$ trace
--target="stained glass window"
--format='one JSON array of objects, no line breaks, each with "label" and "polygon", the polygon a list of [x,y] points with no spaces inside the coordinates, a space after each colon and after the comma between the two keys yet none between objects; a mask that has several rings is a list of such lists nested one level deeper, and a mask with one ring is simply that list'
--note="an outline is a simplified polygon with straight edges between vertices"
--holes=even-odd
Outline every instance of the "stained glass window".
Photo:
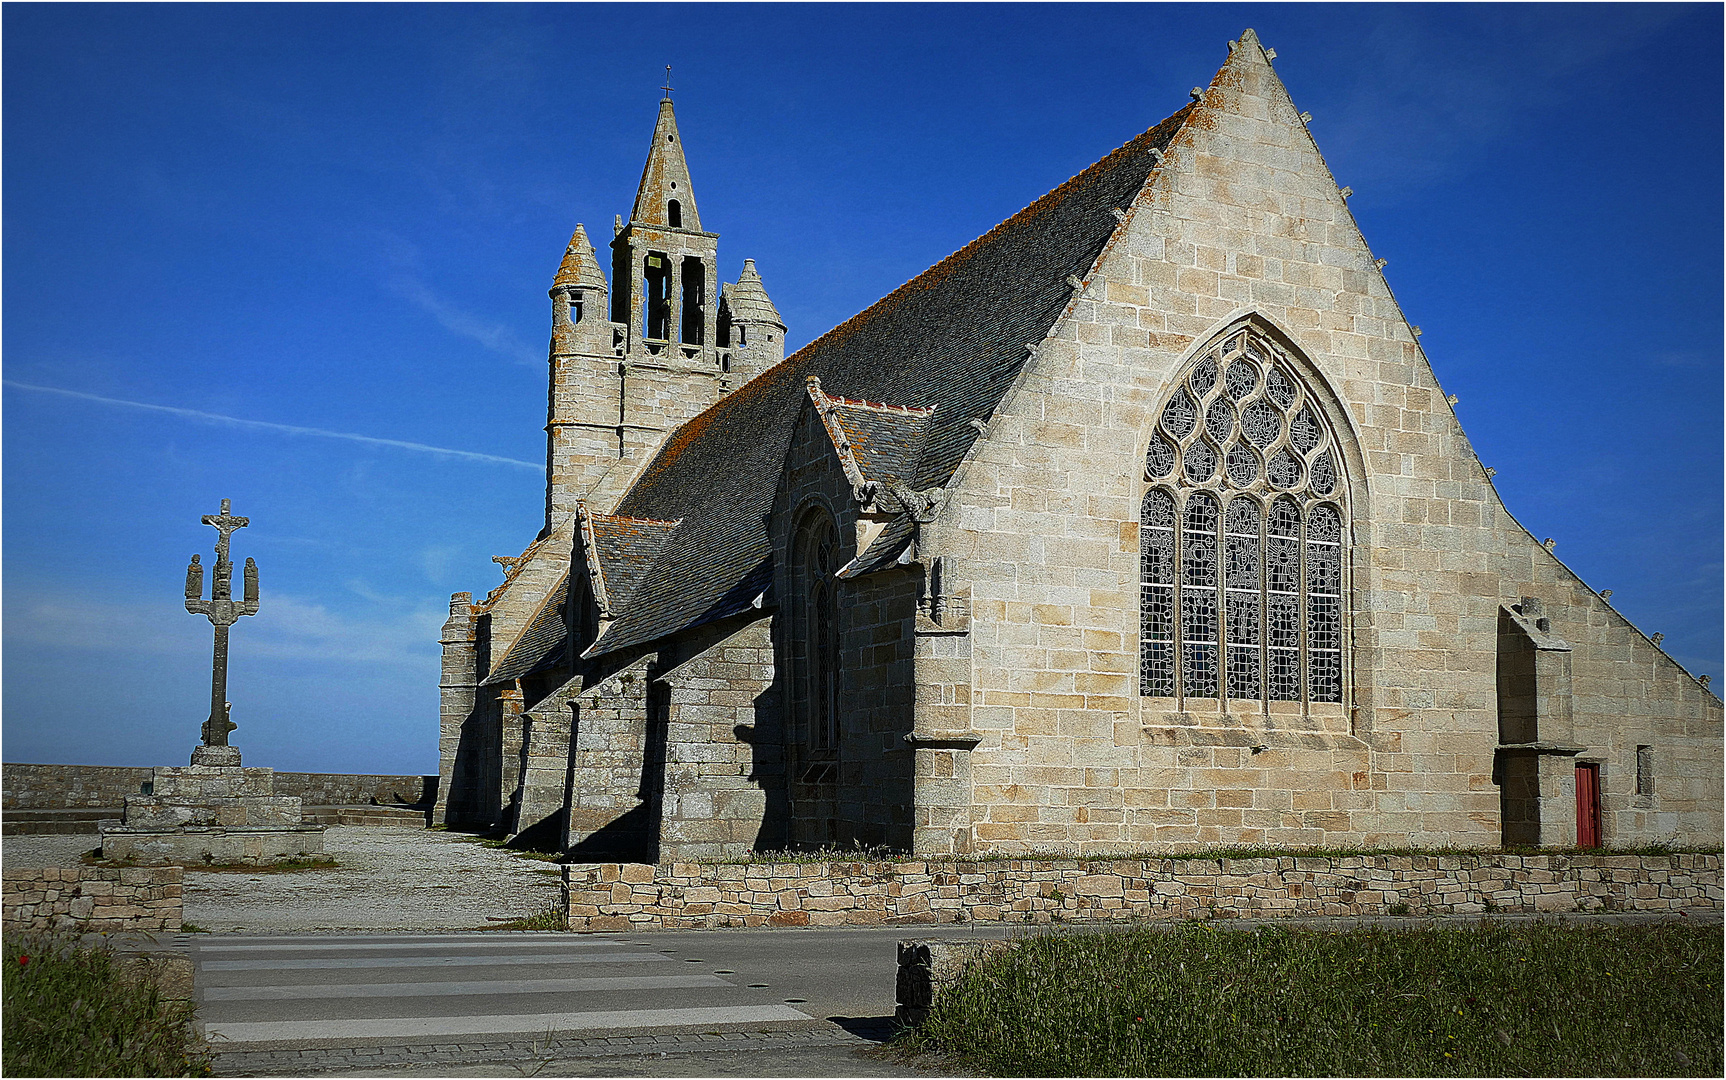
[{"label": "stained glass window", "polygon": [[1261,642],[1260,625],[1262,566],[1261,517],[1258,503],[1251,497],[1243,495],[1234,498],[1228,506],[1225,528],[1226,569],[1225,573],[1228,697],[1243,699],[1259,699],[1262,692],[1260,677]]},{"label": "stained glass window", "polygon": [[1306,565],[1309,689],[1311,700],[1317,702],[1341,702],[1341,534],[1340,519],[1335,508],[1321,503],[1312,510],[1306,526]]},{"label": "stained glass window", "polygon": [[1164,490],[1154,488],[1146,494],[1141,511],[1141,630],[1142,638],[1141,667],[1141,692],[1147,696],[1173,696],[1175,692],[1175,651],[1174,628],[1175,598],[1175,504],[1173,496]]},{"label": "stained glass window", "polygon": [[1325,703],[1344,701],[1345,546],[1347,484],[1330,420],[1287,353],[1249,330],[1196,361],[1163,409],[1146,455],[1146,479],[1153,484],[1141,507],[1141,692],[1144,696]]},{"label": "stained glass window", "polygon": [[1218,511],[1215,497],[1207,492],[1196,492],[1188,496],[1184,510],[1181,549],[1180,603],[1182,638],[1182,679],[1186,697],[1216,697],[1218,689],[1218,624],[1219,620],[1217,538]]}]

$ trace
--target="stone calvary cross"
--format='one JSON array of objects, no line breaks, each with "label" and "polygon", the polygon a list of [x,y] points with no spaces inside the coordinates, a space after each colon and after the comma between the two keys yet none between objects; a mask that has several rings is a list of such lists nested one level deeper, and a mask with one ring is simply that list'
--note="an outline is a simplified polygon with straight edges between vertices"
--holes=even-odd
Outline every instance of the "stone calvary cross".
[{"label": "stone calvary cross", "polygon": [[249,525],[249,518],[230,515],[231,499],[222,499],[220,515],[203,515],[202,523],[217,528],[219,533],[210,600],[202,599],[204,569],[197,554],[193,554],[186,578],[185,604],[187,612],[205,615],[214,627],[214,650],[210,717],[202,727],[202,744],[193,752],[193,765],[234,766],[240,765],[240,753],[228,743],[228,733],[237,726],[229,720],[226,696],[229,627],[242,616],[255,615],[258,609],[258,571],[253,558],[247,558],[244,569],[244,599],[237,602],[232,599],[232,564],[229,557],[230,536],[236,530]]}]

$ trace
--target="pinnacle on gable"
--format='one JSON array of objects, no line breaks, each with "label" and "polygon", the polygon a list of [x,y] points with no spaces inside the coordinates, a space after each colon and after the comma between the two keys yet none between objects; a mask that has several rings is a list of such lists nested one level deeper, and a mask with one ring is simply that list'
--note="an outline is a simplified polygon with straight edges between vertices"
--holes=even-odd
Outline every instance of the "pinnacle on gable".
[{"label": "pinnacle on gable", "polygon": [[571,237],[553,284],[553,288],[572,286],[605,290],[608,285],[596,257],[595,250],[588,237],[582,224],[578,224]]},{"label": "pinnacle on gable", "polygon": [[677,128],[672,101],[661,100],[652,142],[630,219],[631,223],[654,227],[700,231],[700,223],[680,134]]}]

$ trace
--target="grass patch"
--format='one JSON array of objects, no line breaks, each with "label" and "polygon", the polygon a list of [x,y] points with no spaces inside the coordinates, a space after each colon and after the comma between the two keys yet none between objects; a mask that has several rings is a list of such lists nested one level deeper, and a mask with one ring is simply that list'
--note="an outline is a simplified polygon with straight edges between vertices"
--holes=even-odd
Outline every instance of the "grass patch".
[{"label": "grass patch", "polygon": [[7,937],[3,952],[3,1042],[0,1046],[0,1064],[7,1076],[209,1076],[208,1059],[191,1028],[196,1006],[188,1002],[163,1001],[154,979],[128,977],[107,947],[84,945],[69,936],[36,934]]},{"label": "grass patch", "polygon": [[562,911],[556,908],[550,908],[535,915],[520,918],[499,920],[475,929],[485,931],[568,931],[568,926]]},{"label": "grass patch", "polygon": [[198,924],[183,920],[180,933],[197,934],[207,934],[212,932]]},{"label": "grass patch", "polygon": [[700,861],[723,865],[738,865],[784,863],[803,864],[837,862],[879,862],[912,860],[913,856],[886,846],[854,846],[849,847],[829,846],[816,849],[787,849],[750,852],[738,858]]},{"label": "grass patch", "polygon": [[974,966],[965,978],[938,994],[926,1025],[898,1037],[901,1047],[950,1053],[988,1074],[1022,1076],[1159,1075],[1434,1075],[1722,1075],[1722,930],[1668,923],[1633,926],[1504,925],[1483,923],[1468,927],[1330,932],[1292,929],[1218,930],[1201,924],[1031,938]]},{"label": "grass patch", "polygon": [[152,867],[180,864],[186,872],[224,872],[266,874],[292,873],[335,869],[340,865],[333,857],[325,855],[291,859],[267,864],[250,864],[242,862],[216,862],[183,864],[143,863],[133,858],[121,860],[105,860],[100,857],[100,848],[81,855],[81,861],[85,866],[117,868]]},{"label": "grass patch", "polygon": [[311,858],[287,860],[280,862],[258,865],[239,863],[215,863],[188,865],[184,868],[189,872],[220,872],[266,874],[292,873],[335,869],[340,865],[333,857],[321,856]]}]

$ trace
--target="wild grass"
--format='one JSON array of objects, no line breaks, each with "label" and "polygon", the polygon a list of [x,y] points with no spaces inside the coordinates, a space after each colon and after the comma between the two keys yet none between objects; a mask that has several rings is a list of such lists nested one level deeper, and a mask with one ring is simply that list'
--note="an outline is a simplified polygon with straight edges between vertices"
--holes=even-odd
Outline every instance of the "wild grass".
[{"label": "wild grass", "polygon": [[877,862],[910,860],[911,856],[885,845],[867,846],[858,845],[846,846],[829,845],[816,849],[783,849],[749,852],[736,858],[717,860],[700,860],[723,865],[736,865],[786,863],[806,864],[836,862]]},{"label": "wild grass", "polygon": [[976,965],[961,981],[939,993],[926,1024],[898,1040],[908,1049],[943,1051],[992,1076],[1196,1075],[1395,1075],[1422,1076],[1525,1075],[1722,1075],[1722,930],[1669,923],[1629,926],[1479,923],[1472,926],[1402,930],[1370,928],[1333,932],[1293,929],[1219,930],[1203,924],[1031,938]]},{"label": "wild grass", "polygon": [[561,910],[557,908],[549,908],[539,913],[525,917],[510,919],[499,919],[490,924],[476,929],[486,931],[568,931],[568,925]]},{"label": "wild grass", "polygon": [[[292,873],[335,869],[340,865],[335,858],[324,854],[300,858],[294,858],[272,863],[258,864],[239,862],[204,862],[183,864],[183,869],[189,872],[226,872],[260,874]],[[98,867],[125,868],[166,864],[145,864],[133,858],[121,860],[105,860],[100,857],[100,848],[81,855],[82,865]]]},{"label": "wild grass", "polygon": [[163,1001],[154,979],[129,975],[105,946],[84,944],[69,935],[8,935],[3,948],[3,1041],[0,1045],[0,1066],[7,1076],[209,1076],[209,1062],[191,1027],[196,1007],[190,1002]]}]

